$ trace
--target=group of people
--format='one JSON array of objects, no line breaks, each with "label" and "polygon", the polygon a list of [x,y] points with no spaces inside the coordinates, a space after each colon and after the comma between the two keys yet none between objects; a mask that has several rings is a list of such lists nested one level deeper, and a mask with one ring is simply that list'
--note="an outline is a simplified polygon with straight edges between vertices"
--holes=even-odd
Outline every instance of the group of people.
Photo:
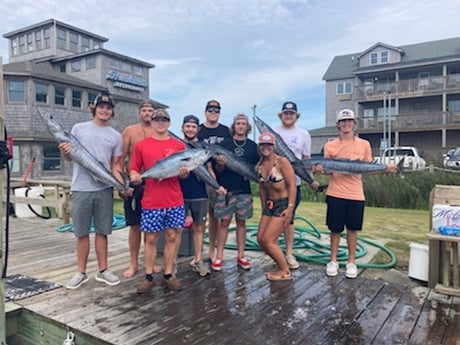
[{"label": "group of people", "polygon": [[[141,174],[162,159],[200,143],[217,145],[227,150],[239,160],[255,168],[254,172],[259,184],[262,213],[259,224],[257,240],[261,247],[275,262],[275,268],[265,275],[269,281],[292,280],[291,270],[300,267],[293,253],[294,233],[293,218],[301,199],[300,181],[288,159],[276,153],[276,137],[270,132],[261,133],[257,144],[247,136],[252,130],[248,117],[242,113],[236,114],[230,128],[219,122],[221,107],[219,101],[211,100],[206,103],[203,124],[195,114],[183,117],[182,130],[183,137],[180,141],[169,133],[171,118],[165,109],[156,109],[152,101],[146,100],[139,103],[139,123],[127,126],[121,135],[109,125],[116,105],[109,94],[99,94],[91,108],[93,119],[73,126],[71,133],[121,181],[123,170],[129,175],[132,188],[120,194],[124,201],[126,223],[129,227],[130,266],[123,274],[126,278],[134,277],[139,268],[138,258],[141,242],[145,244],[144,255],[145,277],[137,287],[137,293],[146,293],[155,285],[154,274],[163,271],[162,285],[173,291],[182,287],[176,275],[176,261],[186,217],[189,213],[192,220],[194,256],[190,263],[191,269],[203,277],[223,269],[224,249],[232,219],[235,218],[237,250],[236,265],[245,270],[250,269],[251,263],[245,255],[246,220],[253,216],[253,201],[249,179],[228,166],[228,161],[235,158],[221,153],[206,163],[203,173],[215,180],[216,184],[208,184],[184,167],[179,168],[177,176],[160,180],[149,178],[143,180]],[[77,245],[78,272],[65,284],[68,289],[77,289],[89,280],[86,269],[90,245],[89,233],[92,221],[95,228],[95,248],[98,265],[95,279],[109,285],[117,285],[121,280],[107,268],[107,236],[112,232],[113,202],[113,190],[95,179],[76,162],[73,166],[71,194],[72,207],[71,211]],[[355,260],[357,233],[363,226],[364,194],[360,175],[340,175],[332,173],[327,193],[327,208],[326,223],[331,233],[331,260],[325,269],[328,276],[338,275],[337,255],[341,232],[346,228],[349,258],[345,273],[349,279],[358,276]],[[368,162],[372,161],[370,144],[354,135],[356,120],[353,110],[344,109],[337,116],[338,137],[324,145],[324,157],[356,159]],[[309,159],[311,154],[311,139],[308,132],[295,125],[300,115],[294,102],[285,102],[278,114],[281,124],[274,129],[298,159]],[[203,244],[206,220],[208,226],[210,268],[203,258]],[[156,265],[157,245],[160,235],[164,235],[163,267]],[[60,143],[59,147],[65,159],[70,160],[72,147],[69,143]],[[284,232],[285,252],[279,246],[279,237]],[[314,166],[312,173],[325,173],[320,166]]]}]

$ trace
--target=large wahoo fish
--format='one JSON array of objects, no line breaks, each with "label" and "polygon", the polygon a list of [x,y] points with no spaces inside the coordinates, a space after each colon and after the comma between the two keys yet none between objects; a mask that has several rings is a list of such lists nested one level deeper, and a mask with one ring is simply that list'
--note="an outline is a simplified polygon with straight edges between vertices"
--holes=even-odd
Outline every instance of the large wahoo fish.
[{"label": "large wahoo fish", "polygon": [[311,184],[315,181],[313,179],[303,165],[302,160],[296,157],[292,151],[284,141],[280,135],[276,132],[267,124],[257,116],[253,115],[256,127],[260,133],[268,132],[272,133],[275,137],[275,152],[280,155],[286,157],[290,162],[297,176],[304,180],[309,184]]},{"label": "large wahoo fish", "polygon": [[113,176],[113,174],[84,147],[77,138],[68,131],[50,114],[43,109],[37,108],[39,115],[47,126],[48,129],[53,138],[59,143],[64,142],[69,142],[71,146],[70,157],[71,155],[72,160],[79,164],[89,172],[94,179],[118,190],[125,193],[129,188],[129,180],[126,175],[120,172],[124,180],[125,186]]},{"label": "large wahoo fish", "polygon": [[141,178],[154,178],[160,180],[171,177],[178,176],[181,167],[185,167],[189,172],[204,164],[211,156],[211,151],[204,149],[188,149],[183,151],[177,152],[156,162],[157,163],[141,174]]},{"label": "large wahoo fish", "polygon": [[330,172],[346,174],[353,174],[374,173],[383,172],[387,170],[387,165],[378,163],[370,163],[358,160],[339,159],[325,158],[313,158],[302,161],[306,169],[310,170],[317,165],[321,165],[324,172]]},{"label": "large wahoo fish", "polygon": [[202,142],[195,142],[190,144],[195,147],[199,147],[207,149],[212,151],[212,156],[215,160],[219,155],[223,155],[227,158],[227,162],[225,163],[225,167],[248,179],[258,183],[259,180],[255,171],[255,166],[246,162],[240,157],[235,154],[231,151],[219,145],[214,144],[210,144]]},{"label": "large wahoo fish", "polygon": [[[212,188],[216,190],[220,188],[220,186],[216,179],[211,175],[209,171],[205,165],[201,165],[191,172],[199,179],[208,185]],[[190,147],[187,142],[186,142],[178,136],[172,132],[170,131],[169,130],[169,134],[176,139],[182,142],[186,145],[187,149],[190,149]]]}]

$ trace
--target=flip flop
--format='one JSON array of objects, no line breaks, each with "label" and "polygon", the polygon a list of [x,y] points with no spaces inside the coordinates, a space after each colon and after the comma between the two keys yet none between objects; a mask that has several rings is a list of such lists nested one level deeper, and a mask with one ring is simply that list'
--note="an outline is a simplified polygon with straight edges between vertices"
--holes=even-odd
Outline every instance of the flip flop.
[{"label": "flip flop", "polygon": [[269,281],[288,281],[293,280],[292,274],[290,272],[287,274],[278,274],[278,272],[275,272],[271,271],[267,273],[266,276]]}]

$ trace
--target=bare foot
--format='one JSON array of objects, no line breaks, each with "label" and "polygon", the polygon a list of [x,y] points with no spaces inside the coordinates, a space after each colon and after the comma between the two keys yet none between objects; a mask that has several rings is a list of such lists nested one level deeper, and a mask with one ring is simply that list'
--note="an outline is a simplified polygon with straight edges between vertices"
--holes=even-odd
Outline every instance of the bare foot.
[{"label": "bare foot", "polygon": [[154,265],[154,273],[158,273],[162,272],[162,266],[156,265]]},{"label": "bare foot", "polygon": [[137,268],[129,267],[123,274],[124,277],[127,278],[131,278],[135,276],[137,272]]}]

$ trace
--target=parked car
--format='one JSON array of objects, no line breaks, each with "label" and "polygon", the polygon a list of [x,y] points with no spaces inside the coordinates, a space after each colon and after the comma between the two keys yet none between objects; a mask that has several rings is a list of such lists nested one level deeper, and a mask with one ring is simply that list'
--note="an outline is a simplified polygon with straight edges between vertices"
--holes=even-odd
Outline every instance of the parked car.
[{"label": "parked car", "polygon": [[457,147],[457,148],[453,150],[453,153],[451,149],[446,155],[447,160],[445,162],[445,167],[449,169],[451,169],[460,170],[460,147]]},{"label": "parked car", "polygon": [[424,170],[426,166],[426,163],[419,153],[416,147],[410,146],[403,146],[401,147],[391,147],[387,148],[383,151],[382,155],[374,158],[374,162],[379,163],[388,164],[392,163],[397,165],[402,158],[404,158],[403,165],[403,170]]},{"label": "parked car", "polygon": [[447,151],[448,152],[442,155],[443,159],[443,167],[446,168],[447,166],[447,162],[449,159],[453,154],[455,150],[456,149],[451,149]]}]

